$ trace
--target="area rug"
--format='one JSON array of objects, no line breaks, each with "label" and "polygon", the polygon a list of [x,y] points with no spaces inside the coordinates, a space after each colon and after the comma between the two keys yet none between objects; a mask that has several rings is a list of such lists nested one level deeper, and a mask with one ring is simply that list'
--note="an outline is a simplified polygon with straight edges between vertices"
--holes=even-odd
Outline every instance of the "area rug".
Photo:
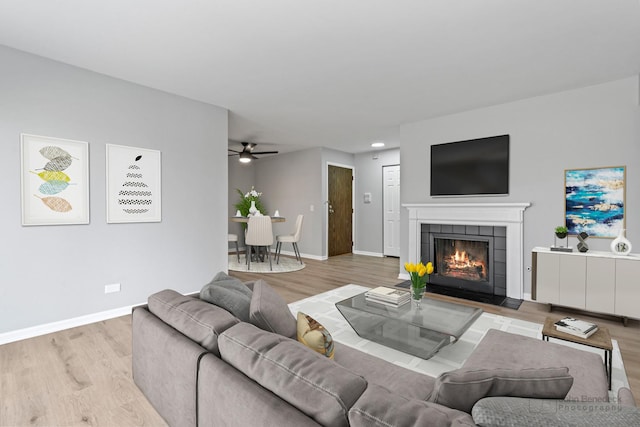
[{"label": "area rug", "polygon": [[306,266],[295,259],[282,256],[281,255],[279,263],[276,263],[272,255],[272,271],[270,268],[268,260],[264,262],[251,262],[250,269],[249,271],[245,262],[244,254],[240,256],[240,262],[238,262],[236,254],[229,255],[228,262],[228,269],[234,271],[260,273],[283,273],[297,271],[302,269]]},{"label": "area rug", "polygon": [[[313,317],[329,331],[335,341],[392,362],[397,365],[435,377],[445,372],[460,368],[490,328],[541,339],[542,324],[525,321],[485,312],[478,319],[460,338],[456,343],[443,348],[431,359],[425,360],[359,337],[336,308],[335,303],[370,289],[359,285],[350,284],[331,291],[326,292],[289,304],[290,309],[294,315],[301,311]],[[613,339],[613,365],[611,398],[617,397],[617,389],[629,386],[617,341]],[[551,339],[551,341],[599,354],[604,359],[603,351],[589,347],[563,341]]]}]

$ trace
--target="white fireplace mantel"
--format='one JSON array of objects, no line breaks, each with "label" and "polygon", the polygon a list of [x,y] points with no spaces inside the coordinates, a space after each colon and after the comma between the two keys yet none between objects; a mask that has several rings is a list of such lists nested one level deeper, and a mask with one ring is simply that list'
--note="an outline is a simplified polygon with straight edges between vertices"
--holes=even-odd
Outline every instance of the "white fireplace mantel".
[{"label": "white fireplace mantel", "polygon": [[506,227],[506,233],[507,297],[522,299],[524,292],[524,244],[523,239],[524,223],[524,210],[532,204],[529,203],[440,203],[436,204],[403,204],[402,206],[409,210],[408,261],[413,263],[421,261],[421,224],[481,225],[502,226]]}]

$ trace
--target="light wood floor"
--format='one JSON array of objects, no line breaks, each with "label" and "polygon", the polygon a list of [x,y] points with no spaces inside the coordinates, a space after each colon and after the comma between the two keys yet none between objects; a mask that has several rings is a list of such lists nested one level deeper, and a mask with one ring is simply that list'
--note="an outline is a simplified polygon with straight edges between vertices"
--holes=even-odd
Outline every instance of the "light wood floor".
[{"label": "light wood floor", "polygon": [[[136,387],[131,377],[131,316],[125,316],[109,320],[0,346],[0,426],[162,426],[166,425]],[[392,285],[398,283],[399,261],[394,258],[380,258],[352,255],[345,255],[322,261],[305,260],[306,268],[292,273],[264,275],[231,272],[242,280],[264,279],[290,302],[351,283],[369,286]],[[618,340],[631,386],[637,398],[640,394],[640,322],[631,320],[626,328],[616,319],[591,318],[597,322],[608,326],[613,338]],[[481,307],[486,311],[535,322],[542,323],[548,314],[546,306],[526,301],[518,311],[476,303],[464,302]],[[561,315],[566,313],[555,309],[554,314]],[[588,315],[580,314],[582,318],[591,319]]]}]

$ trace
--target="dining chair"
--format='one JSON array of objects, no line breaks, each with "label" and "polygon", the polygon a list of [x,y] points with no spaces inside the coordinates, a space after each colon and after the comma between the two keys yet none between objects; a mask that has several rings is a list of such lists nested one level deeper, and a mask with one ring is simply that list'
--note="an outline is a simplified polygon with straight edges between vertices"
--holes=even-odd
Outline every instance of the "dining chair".
[{"label": "dining chair", "polygon": [[294,231],[292,234],[284,235],[280,235],[276,236],[276,262],[279,263],[281,247],[282,247],[282,243],[292,243],[295,255],[297,260],[302,264],[301,258],[297,243],[298,243],[301,235],[302,226],[304,215],[300,214],[297,217]]},{"label": "dining chair", "polygon": [[265,247],[270,266],[270,270],[272,270],[271,251],[271,246],[274,240],[272,228],[271,216],[253,216],[249,218],[245,240],[246,251],[247,269],[250,270],[251,256],[251,250],[253,247],[257,248],[256,254],[258,255],[260,248]]},{"label": "dining chair", "polygon": [[230,233],[228,235],[228,242],[235,242],[236,251],[238,263],[240,263],[239,251],[238,240],[238,235]]}]

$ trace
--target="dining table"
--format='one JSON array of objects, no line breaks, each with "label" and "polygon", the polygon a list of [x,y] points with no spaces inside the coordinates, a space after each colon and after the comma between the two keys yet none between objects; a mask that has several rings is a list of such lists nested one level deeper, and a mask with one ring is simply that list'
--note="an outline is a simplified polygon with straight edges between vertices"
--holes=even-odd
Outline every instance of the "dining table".
[{"label": "dining table", "polygon": [[[249,219],[249,217],[239,216],[231,216],[230,219],[231,222],[242,223],[248,223]],[[271,222],[274,223],[283,222],[287,221],[285,217],[277,216],[279,217],[272,216],[271,218]]]}]

